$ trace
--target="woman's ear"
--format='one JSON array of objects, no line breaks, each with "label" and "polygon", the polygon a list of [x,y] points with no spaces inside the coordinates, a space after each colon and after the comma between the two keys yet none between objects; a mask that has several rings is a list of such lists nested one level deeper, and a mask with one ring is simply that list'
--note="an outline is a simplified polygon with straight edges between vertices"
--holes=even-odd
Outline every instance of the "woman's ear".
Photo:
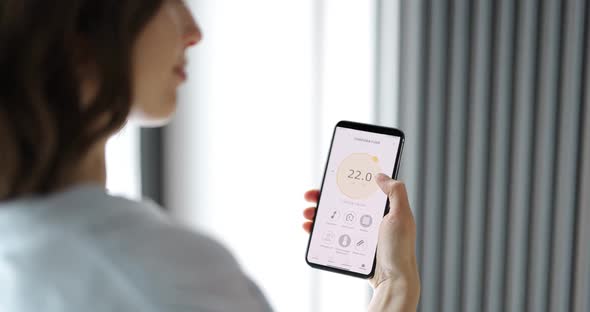
[{"label": "woman's ear", "polygon": [[93,54],[91,46],[87,40],[82,38],[76,39],[73,63],[76,77],[79,82],[79,91],[81,103],[83,108],[87,108],[98,94],[99,86],[98,68]]}]

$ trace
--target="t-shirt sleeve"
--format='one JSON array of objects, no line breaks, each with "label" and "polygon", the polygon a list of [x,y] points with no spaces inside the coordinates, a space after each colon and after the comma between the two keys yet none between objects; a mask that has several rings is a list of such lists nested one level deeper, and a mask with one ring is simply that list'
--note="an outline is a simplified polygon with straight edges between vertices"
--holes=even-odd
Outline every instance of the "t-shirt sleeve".
[{"label": "t-shirt sleeve", "polygon": [[172,225],[158,225],[156,229],[145,229],[136,233],[135,246],[126,246],[131,249],[130,259],[140,259],[140,264],[129,261],[123,271],[137,288],[137,292],[145,297],[146,304],[153,306],[153,311],[182,312],[202,311],[213,312],[222,311],[259,312],[273,311],[256,284],[246,276],[231,253],[219,243],[203,235]]}]

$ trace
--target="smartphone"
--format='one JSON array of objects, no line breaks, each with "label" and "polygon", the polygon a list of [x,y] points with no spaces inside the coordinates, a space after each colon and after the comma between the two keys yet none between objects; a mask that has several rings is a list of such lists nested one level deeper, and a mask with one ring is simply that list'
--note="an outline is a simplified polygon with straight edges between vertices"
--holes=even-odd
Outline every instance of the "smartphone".
[{"label": "smartphone", "polygon": [[403,132],[397,129],[346,121],[341,121],[335,126],[323,178],[315,216],[306,252],[306,261],[311,267],[362,278],[371,278],[374,273],[379,226],[383,218],[389,212],[389,203],[387,195],[381,191],[375,180],[377,173],[383,173],[396,179],[405,137]]}]

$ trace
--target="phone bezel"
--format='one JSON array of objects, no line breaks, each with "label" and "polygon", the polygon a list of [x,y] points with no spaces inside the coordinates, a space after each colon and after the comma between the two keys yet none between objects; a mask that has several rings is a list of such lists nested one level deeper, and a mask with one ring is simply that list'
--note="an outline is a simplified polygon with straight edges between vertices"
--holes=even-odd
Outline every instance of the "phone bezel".
[{"label": "phone bezel", "polygon": [[[320,190],[320,194],[318,198],[317,209],[319,209],[321,202],[321,195],[323,188],[335,137],[336,131],[338,127],[351,129],[400,137],[400,142],[396,157],[396,161],[392,175],[395,180],[398,175],[401,160],[401,156],[405,140],[405,134],[399,129],[368,124],[346,121],[339,121],[334,128],[326,162]],[[308,261],[308,257],[309,249],[315,226],[316,213],[314,217],[305,255],[305,260],[308,265],[314,268],[365,279],[371,278],[375,274],[376,258],[376,252],[373,258],[372,270],[367,275],[338,268],[314,263]],[[384,217],[389,211],[389,198],[386,201],[384,212]]]}]

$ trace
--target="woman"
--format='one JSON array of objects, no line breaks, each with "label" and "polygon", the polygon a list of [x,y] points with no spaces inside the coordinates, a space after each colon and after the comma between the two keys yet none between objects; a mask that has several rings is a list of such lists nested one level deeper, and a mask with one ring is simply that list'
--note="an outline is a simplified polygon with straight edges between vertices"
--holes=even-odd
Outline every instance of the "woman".
[{"label": "woman", "polygon": [[[247,278],[227,250],[206,236],[177,226],[167,219],[153,203],[135,202],[108,195],[105,190],[105,144],[130,118],[145,124],[164,124],[175,111],[177,87],[187,78],[184,70],[186,49],[200,42],[201,34],[184,2],[180,0],[67,0],[59,1],[3,0],[0,4],[0,162],[0,307],[6,311],[269,311],[270,307],[255,285]],[[390,196],[391,212],[381,225],[376,273],[369,283],[376,289],[369,309],[375,311],[415,310],[419,295],[419,282],[414,252],[415,226],[403,185],[382,175],[378,184]],[[304,229],[309,231],[315,208],[304,209]],[[317,202],[318,191],[310,191],[305,194],[307,201]]]}]

